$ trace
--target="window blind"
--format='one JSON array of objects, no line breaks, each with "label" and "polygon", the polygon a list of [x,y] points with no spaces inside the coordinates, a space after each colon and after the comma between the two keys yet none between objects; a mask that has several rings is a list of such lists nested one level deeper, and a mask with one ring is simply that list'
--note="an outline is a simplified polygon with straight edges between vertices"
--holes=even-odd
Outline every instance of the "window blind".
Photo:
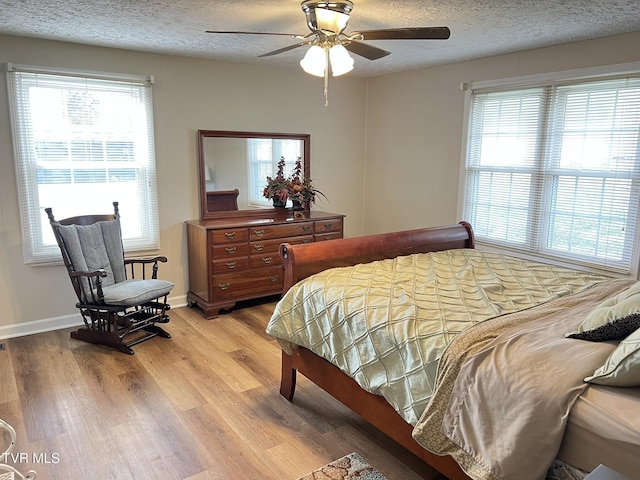
[{"label": "window blind", "polygon": [[639,234],[637,225],[640,175],[640,77],[557,82],[526,88],[511,89],[507,87],[471,91],[465,170],[464,218],[471,222],[479,242],[517,252],[522,252],[579,266],[592,267],[623,274],[633,273],[637,269]]},{"label": "window blind", "polygon": [[124,246],[127,251],[153,250],[159,248],[159,233],[157,207],[151,85],[150,78],[76,72],[47,71],[43,69],[10,65],[7,70],[17,182],[25,263],[47,263],[59,260],[60,254],[44,209],[51,206],[57,219],[86,214],[113,212],[112,201],[119,201]]}]

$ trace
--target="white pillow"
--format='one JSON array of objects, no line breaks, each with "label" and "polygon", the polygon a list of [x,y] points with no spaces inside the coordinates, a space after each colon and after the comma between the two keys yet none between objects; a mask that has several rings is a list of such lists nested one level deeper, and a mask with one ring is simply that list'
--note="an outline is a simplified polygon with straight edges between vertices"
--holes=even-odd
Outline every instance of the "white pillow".
[{"label": "white pillow", "polygon": [[621,342],[618,346],[610,355],[602,367],[596,370],[593,375],[584,379],[584,381],[603,385],[623,387],[629,387],[640,386],[640,329],[638,329]]},{"label": "white pillow", "polygon": [[602,341],[623,339],[640,327],[640,281],[616,295],[606,300],[593,309],[579,326],[577,331],[569,333],[565,337],[593,341]]}]

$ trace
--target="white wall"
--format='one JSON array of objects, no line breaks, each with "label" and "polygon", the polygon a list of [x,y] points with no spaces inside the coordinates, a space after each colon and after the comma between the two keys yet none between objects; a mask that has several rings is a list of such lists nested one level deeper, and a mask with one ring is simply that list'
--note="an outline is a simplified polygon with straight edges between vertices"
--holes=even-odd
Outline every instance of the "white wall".
[{"label": "white wall", "polygon": [[367,234],[459,222],[457,205],[460,164],[462,154],[464,93],[460,88],[461,83],[640,61],[640,33],[535,50],[374,78],[368,82],[366,164],[364,230]]},{"label": "white wall", "polygon": [[[169,263],[161,266],[160,275],[176,283],[171,299],[173,304],[184,302],[188,286],[186,239],[184,221],[199,218],[196,160],[196,133],[198,129],[311,133],[311,171],[314,182],[327,195],[329,202],[319,201],[317,209],[346,214],[345,235],[353,236],[362,234],[364,144],[366,85],[365,79],[344,77],[330,84],[330,107],[324,107],[323,81],[299,71],[234,64],[7,36],[0,36],[0,62],[122,73],[154,75],[153,98],[161,243],[161,253],[169,258]],[[79,320],[74,307],[76,301],[63,266],[35,267],[24,265],[23,260],[5,75],[0,77],[0,338]]]}]

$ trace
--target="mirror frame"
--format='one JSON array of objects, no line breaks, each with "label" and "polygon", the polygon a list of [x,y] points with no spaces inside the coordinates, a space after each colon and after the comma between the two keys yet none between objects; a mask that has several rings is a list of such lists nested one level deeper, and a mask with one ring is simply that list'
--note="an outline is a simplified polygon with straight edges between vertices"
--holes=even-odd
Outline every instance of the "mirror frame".
[{"label": "mirror frame", "polygon": [[208,208],[205,174],[205,154],[204,143],[205,139],[214,137],[229,138],[259,138],[292,139],[301,140],[303,143],[303,159],[304,178],[307,179],[311,178],[310,167],[310,134],[277,133],[263,132],[232,131],[216,130],[198,130],[197,134],[198,148],[198,167],[200,198],[200,209],[201,219],[207,219],[234,216],[239,216],[243,214],[254,215],[272,215],[276,210],[280,211],[283,209],[269,208],[267,207],[242,210],[226,211],[209,211]]}]

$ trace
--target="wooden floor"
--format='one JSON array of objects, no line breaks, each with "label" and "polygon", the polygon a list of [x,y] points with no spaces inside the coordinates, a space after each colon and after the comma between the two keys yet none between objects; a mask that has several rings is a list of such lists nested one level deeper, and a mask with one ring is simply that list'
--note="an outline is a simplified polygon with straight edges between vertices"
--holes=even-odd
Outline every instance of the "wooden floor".
[{"label": "wooden floor", "polygon": [[[155,338],[134,347],[136,354],[131,356],[69,338],[69,329],[4,340],[5,350],[0,350],[0,417],[14,427],[18,435],[13,457],[6,460],[24,474],[32,468],[40,479],[136,479],[185,479],[196,480],[225,479],[275,479],[292,480],[350,452],[358,452],[391,480],[437,479],[438,474],[301,376],[293,403],[279,396],[280,349],[264,330],[273,309],[274,302],[245,306],[207,322],[198,311],[187,307],[171,310],[171,321],[166,327],[173,339]],[[7,447],[7,437],[0,432],[0,453]]]}]

